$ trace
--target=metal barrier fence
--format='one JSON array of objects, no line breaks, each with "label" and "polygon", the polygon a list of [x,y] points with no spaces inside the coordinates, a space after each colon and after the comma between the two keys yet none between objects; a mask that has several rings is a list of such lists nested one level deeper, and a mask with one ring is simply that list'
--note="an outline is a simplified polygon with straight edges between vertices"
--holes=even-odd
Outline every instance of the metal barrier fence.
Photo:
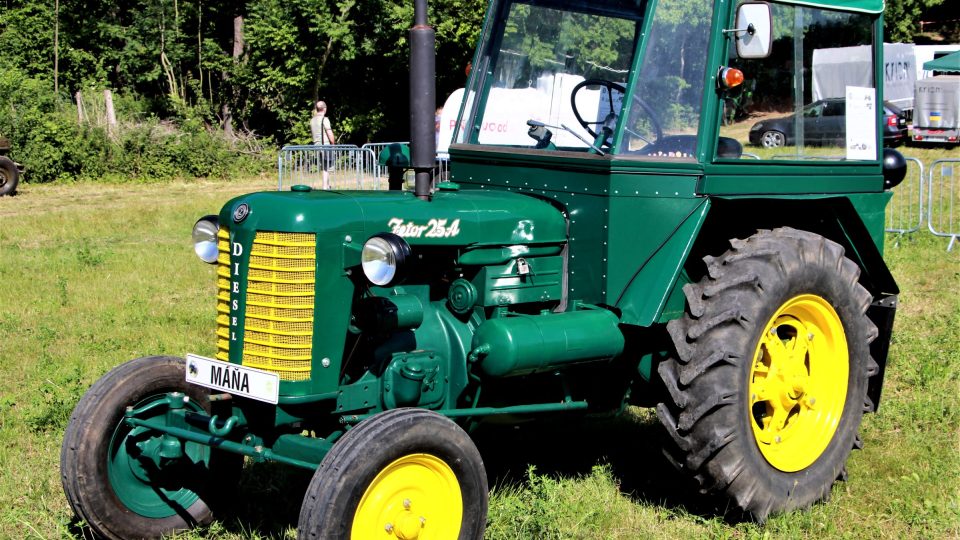
[{"label": "metal barrier fence", "polygon": [[928,175],[928,206],[927,217],[928,229],[932,234],[951,238],[946,251],[951,251],[960,233],[960,220],[957,215],[957,209],[960,204],[960,159],[941,159],[932,162]]},{"label": "metal barrier fence", "polygon": [[371,164],[376,164],[376,158],[370,149],[360,148],[354,145],[303,145],[301,146],[286,146],[281,149],[278,158],[278,189],[297,184],[305,184],[317,189],[328,189],[375,190],[382,188],[377,168],[371,168]]},{"label": "metal barrier fence", "polygon": [[922,227],[924,215],[925,179],[923,163],[917,158],[906,157],[908,167],[905,178],[893,191],[893,196],[886,209],[885,232],[903,234],[917,231]]}]

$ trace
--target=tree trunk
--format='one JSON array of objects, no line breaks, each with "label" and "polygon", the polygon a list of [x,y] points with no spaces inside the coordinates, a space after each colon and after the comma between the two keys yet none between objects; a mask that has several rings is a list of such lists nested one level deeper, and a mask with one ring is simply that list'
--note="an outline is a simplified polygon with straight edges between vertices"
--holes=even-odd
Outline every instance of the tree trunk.
[{"label": "tree trunk", "polygon": [[59,92],[58,77],[59,65],[58,67],[59,59],[59,0],[55,0],[55,17],[54,40],[54,64],[53,68],[55,99]]},{"label": "tree trunk", "polygon": [[240,59],[243,54],[245,46],[243,27],[243,15],[238,15],[234,17],[233,24],[234,29],[233,54],[232,54],[234,62],[240,62]]},{"label": "tree trunk", "polygon": [[[225,97],[221,107],[221,114],[222,128],[226,137],[232,141],[235,137],[234,129],[232,123],[232,113],[231,104],[236,98],[236,90],[230,83],[230,74],[224,71],[222,75],[224,86],[229,92],[229,97]],[[243,63],[243,59],[245,44],[243,29],[243,14],[237,14],[233,20],[233,46],[232,55],[234,68]]]}]

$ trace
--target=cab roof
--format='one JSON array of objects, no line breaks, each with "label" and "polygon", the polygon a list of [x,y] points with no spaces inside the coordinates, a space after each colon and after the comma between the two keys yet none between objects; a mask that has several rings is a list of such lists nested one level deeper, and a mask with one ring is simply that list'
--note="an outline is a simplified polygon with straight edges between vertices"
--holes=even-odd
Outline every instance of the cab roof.
[{"label": "cab roof", "polygon": [[816,7],[868,13],[881,13],[884,8],[884,0],[781,0],[781,3],[805,6]]}]

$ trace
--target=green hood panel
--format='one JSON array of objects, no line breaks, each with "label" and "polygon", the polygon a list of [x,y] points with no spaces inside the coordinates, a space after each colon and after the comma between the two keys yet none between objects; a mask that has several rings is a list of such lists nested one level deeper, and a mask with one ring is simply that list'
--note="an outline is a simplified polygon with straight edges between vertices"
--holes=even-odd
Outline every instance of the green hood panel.
[{"label": "green hood panel", "polygon": [[[221,210],[220,221],[229,228],[326,234],[340,233],[352,235],[354,240],[362,242],[371,235],[382,232],[392,232],[401,236],[411,245],[444,246],[539,244],[563,243],[566,239],[566,224],[563,215],[551,205],[532,196],[506,192],[438,191],[431,201],[422,201],[409,192],[345,192],[313,191],[309,192],[261,192],[242,196],[229,201]],[[249,213],[239,226],[233,220],[234,210],[244,202],[249,207]]]}]

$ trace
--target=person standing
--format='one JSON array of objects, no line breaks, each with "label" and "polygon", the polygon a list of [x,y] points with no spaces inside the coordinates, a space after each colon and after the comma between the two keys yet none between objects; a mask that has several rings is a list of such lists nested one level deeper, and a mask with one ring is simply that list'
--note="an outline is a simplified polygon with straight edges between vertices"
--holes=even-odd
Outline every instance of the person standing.
[{"label": "person standing", "polygon": [[[327,104],[323,101],[317,101],[314,108],[313,115],[310,122],[313,144],[322,146],[335,144],[336,139],[332,130],[330,122],[327,116]],[[323,181],[323,190],[330,190],[329,177],[329,172],[332,167],[333,161],[333,155],[331,151],[322,151],[320,156],[321,162]]]}]

